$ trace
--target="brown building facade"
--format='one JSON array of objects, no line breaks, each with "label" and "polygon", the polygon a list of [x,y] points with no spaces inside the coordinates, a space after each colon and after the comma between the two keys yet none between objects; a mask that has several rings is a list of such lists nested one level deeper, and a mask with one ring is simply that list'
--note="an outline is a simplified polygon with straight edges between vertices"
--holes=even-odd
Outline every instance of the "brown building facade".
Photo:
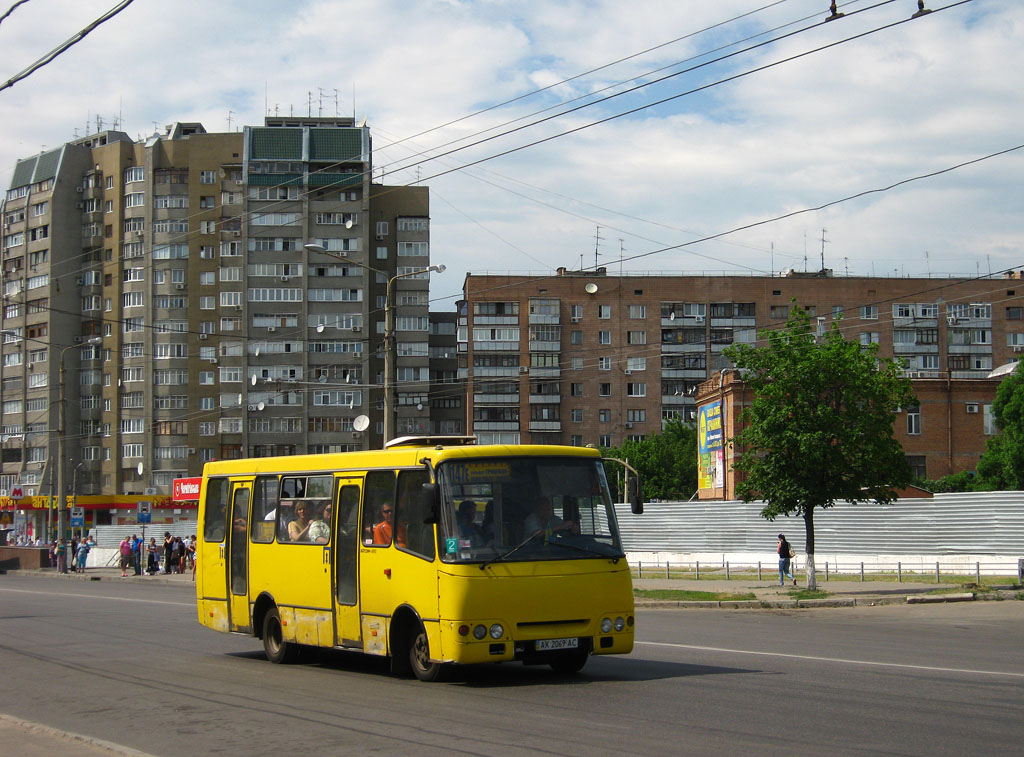
[{"label": "brown building facade", "polygon": [[845,335],[864,344],[878,342],[881,355],[901,357],[921,399],[920,414],[904,413],[898,433],[917,471],[932,478],[973,466],[982,450],[996,382],[985,380],[994,367],[1016,360],[1024,348],[1024,282],[1017,276],[995,279],[937,279],[834,277],[831,271],[773,276],[727,276],[609,275],[605,269],[577,273],[561,269],[554,276],[468,275],[464,284],[465,306],[459,321],[459,374],[466,384],[467,432],[493,442],[620,445],[624,440],[659,433],[665,420],[675,417],[697,421],[697,388],[729,364],[722,352],[733,343],[754,343],[760,330],[783,326],[794,302],[808,310],[821,331],[839,317]]}]

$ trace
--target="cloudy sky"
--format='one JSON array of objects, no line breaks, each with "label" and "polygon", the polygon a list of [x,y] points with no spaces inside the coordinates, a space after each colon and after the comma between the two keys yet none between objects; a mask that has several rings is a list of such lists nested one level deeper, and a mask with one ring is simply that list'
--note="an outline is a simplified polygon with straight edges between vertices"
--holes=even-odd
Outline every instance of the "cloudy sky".
[{"label": "cloudy sky", "polygon": [[[917,0],[868,0],[839,3],[846,16],[826,24],[827,0],[634,0],[630,2],[471,0],[139,0],[31,77],[0,92],[0,184],[7,189],[15,161],[120,119],[122,129],[137,138],[176,120],[201,121],[209,131],[237,130],[270,114],[357,115],[373,129],[375,174],[394,185],[422,181],[431,188],[432,259],[449,267],[431,282],[437,310],[458,297],[466,271],[551,273],[556,267],[602,266],[627,272],[768,274],[789,268],[815,270],[821,266],[823,228],[825,265],[840,275],[972,276],[1024,265],[1024,148],[1024,64],[1024,4],[1016,0],[927,0],[932,13],[909,21]],[[29,0],[0,23],[0,80],[6,81],[116,5],[116,0]]]}]

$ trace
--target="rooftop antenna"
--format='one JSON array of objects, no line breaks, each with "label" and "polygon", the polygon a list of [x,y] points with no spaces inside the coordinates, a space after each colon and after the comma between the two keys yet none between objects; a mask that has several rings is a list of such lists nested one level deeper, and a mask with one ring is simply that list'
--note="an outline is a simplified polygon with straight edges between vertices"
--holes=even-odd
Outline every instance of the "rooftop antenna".
[{"label": "rooftop antenna", "polygon": [[926,267],[927,275],[930,279],[931,275],[930,266],[929,252],[925,249],[924,254],[926,261]]},{"label": "rooftop antenna", "polygon": [[596,226],[595,235],[595,247],[594,251],[595,267],[595,271],[598,266],[599,244],[603,239],[600,234],[601,228],[600,226]]},{"label": "rooftop antenna", "polygon": [[312,94],[311,90],[307,90],[307,117],[311,117],[312,99]]},{"label": "rooftop antenna", "polygon": [[335,115],[336,117],[340,116],[339,99],[339,92],[337,88],[333,89],[335,108]]},{"label": "rooftop antenna", "polygon": [[987,253],[986,257],[988,264],[988,274],[991,278],[992,273],[990,255],[988,254]]},{"label": "rooftop antenna", "polygon": [[770,247],[770,255],[771,275],[774,276],[774,242],[771,242]]},{"label": "rooftop antenna", "polygon": [[265,102],[265,106],[264,110],[265,116],[270,114],[269,113],[268,86],[268,82],[265,78],[265,94],[264,98]]},{"label": "rooftop antenna", "polygon": [[353,121],[356,117],[356,102],[355,85],[353,81],[352,88],[352,105]]},{"label": "rooftop antenna", "polygon": [[322,117],[323,111],[323,98],[324,92],[323,88],[318,86],[318,117]]},{"label": "rooftop antenna", "polygon": [[620,279],[623,274],[623,267],[624,245],[624,239],[622,238],[617,239],[620,243]]},{"label": "rooftop antenna", "polygon": [[227,117],[227,132],[231,132],[232,121],[233,111],[229,110]]},{"label": "rooftop antenna", "polygon": [[826,230],[823,226],[822,230],[821,245],[821,254],[820,252],[821,260],[821,270],[823,273],[825,269],[824,254],[825,245],[827,241],[826,236],[827,228]]},{"label": "rooftop antenna", "polygon": [[845,274],[848,278],[849,275],[848,258],[849,257],[844,257],[844,262]]}]

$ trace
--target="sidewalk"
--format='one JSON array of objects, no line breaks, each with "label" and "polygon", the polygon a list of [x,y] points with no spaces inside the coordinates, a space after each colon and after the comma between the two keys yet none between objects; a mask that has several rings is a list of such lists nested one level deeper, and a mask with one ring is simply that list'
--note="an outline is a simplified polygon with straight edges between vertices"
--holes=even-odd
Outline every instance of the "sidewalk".
[{"label": "sidewalk", "polygon": [[[636,607],[709,608],[757,609],[762,608],[837,607],[994,599],[1024,599],[1024,587],[1006,584],[981,592],[949,583],[876,581],[824,581],[824,576],[819,576],[818,590],[830,595],[822,599],[796,599],[794,594],[805,587],[804,579],[798,577],[798,586],[779,586],[777,579],[758,580],[751,578],[723,579],[633,578],[634,589],[653,590],[680,590],[706,592],[717,594],[754,594],[754,600],[695,601],[636,598]],[[121,577],[119,568],[113,567],[89,568],[85,574],[59,574],[53,569],[7,571],[6,575],[46,576],[69,581],[136,582],[155,585],[194,586],[191,572],[183,574],[163,574]]]},{"label": "sidewalk", "polygon": [[798,586],[780,586],[777,579],[759,581],[752,578],[696,580],[688,579],[642,578],[633,580],[634,589],[647,590],[680,590],[742,595],[751,593],[756,597],[752,600],[716,601],[689,601],[637,598],[636,607],[733,608],[752,609],[765,608],[872,606],[882,604],[908,604],[932,602],[1024,598],[1024,589],[1010,585],[996,587],[989,591],[979,592],[953,584],[943,583],[876,581],[824,581],[824,576],[818,576],[818,590],[830,596],[822,599],[796,599],[794,594],[805,588],[805,580],[798,579]]}]

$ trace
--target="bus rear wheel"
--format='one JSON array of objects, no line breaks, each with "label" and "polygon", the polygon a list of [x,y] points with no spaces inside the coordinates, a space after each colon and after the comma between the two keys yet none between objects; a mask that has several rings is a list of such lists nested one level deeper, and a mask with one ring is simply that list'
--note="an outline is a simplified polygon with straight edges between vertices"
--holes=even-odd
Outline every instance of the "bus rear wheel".
[{"label": "bus rear wheel", "polygon": [[264,618],[262,638],[266,656],[269,661],[276,664],[290,663],[296,658],[298,651],[298,645],[283,640],[283,629],[279,613],[276,607],[269,609]]},{"label": "bus rear wheel", "polygon": [[409,662],[413,673],[419,681],[434,682],[442,679],[446,668],[445,664],[430,660],[428,637],[421,623],[416,630],[409,645]]}]

